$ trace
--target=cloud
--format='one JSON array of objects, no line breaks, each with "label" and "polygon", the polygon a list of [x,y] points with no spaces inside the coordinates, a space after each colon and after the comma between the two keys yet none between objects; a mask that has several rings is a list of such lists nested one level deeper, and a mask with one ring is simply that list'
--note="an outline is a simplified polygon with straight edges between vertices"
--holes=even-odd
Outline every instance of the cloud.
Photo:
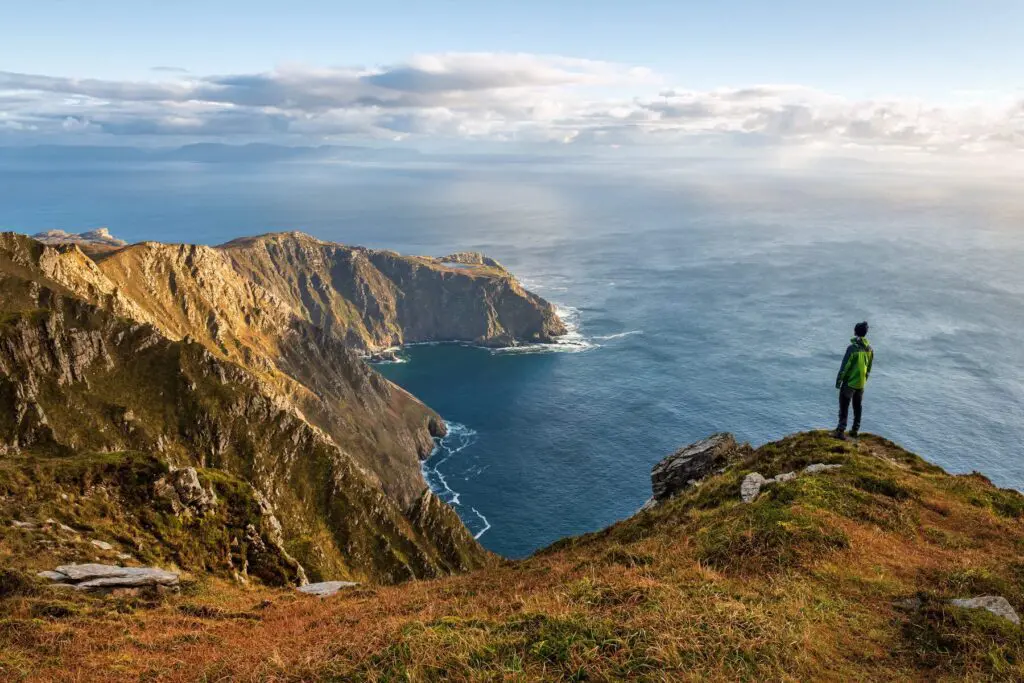
[{"label": "cloud", "polygon": [[1024,152],[1024,103],[939,105],[908,99],[854,100],[794,84],[772,84],[708,90],[660,87],[658,76],[649,70],[606,62],[529,54],[452,53],[416,56],[402,63],[372,68],[285,66],[269,72],[197,76],[175,67],[154,67],[166,77],[150,81],[118,81],[0,72],[0,126],[8,140],[15,136],[102,136],[126,138],[164,136],[308,142],[334,138],[483,140],[528,143],[555,143],[573,148],[589,145],[649,147],[659,150],[714,141],[742,148],[773,146],[846,149],[855,148],[980,155]]}]

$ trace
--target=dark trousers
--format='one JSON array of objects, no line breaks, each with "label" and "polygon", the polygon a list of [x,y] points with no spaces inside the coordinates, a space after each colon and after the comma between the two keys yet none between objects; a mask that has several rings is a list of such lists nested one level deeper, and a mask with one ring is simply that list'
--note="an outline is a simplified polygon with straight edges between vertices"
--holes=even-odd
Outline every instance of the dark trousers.
[{"label": "dark trousers", "polygon": [[854,389],[843,384],[839,394],[839,421],[837,431],[843,431],[846,429],[848,418],[849,407],[852,401],[854,415],[852,429],[853,432],[858,432],[860,427],[862,414],[862,402],[864,391],[863,389]]}]

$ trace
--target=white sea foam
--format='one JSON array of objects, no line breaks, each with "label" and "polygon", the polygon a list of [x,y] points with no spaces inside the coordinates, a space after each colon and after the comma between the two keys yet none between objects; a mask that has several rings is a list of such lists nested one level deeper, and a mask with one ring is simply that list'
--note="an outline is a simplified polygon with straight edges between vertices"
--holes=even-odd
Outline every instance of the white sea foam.
[{"label": "white sea foam", "polygon": [[630,336],[643,334],[643,330],[633,330],[614,334],[599,336],[594,337],[595,340],[600,340],[604,341],[618,339]]},{"label": "white sea foam", "polygon": [[397,357],[393,360],[387,360],[375,361],[371,363],[374,365],[387,365],[404,364],[409,362],[408,358],[401,357]]},{"label": "white sea foam", "polygon": [[577,353],[590,350],[599,347],[581,333],[581,317],[578,309],[570,306],[555,304],[556,313],[563,322],[567,330],[566,334],[556,338],[553,343],[531,343],[493,349],[490,351],[494,354],[522,354],[545,353]]},{"label": "white sea foam", "polygon": [[[439,468],[451,459],[476,442],[478,435],[476,431],[462,424],[446,421],[447,435],[435,440],[435,446],[429,458],[421,464],[424,477],[433,492],[444,501],[459,512],[462,507],[460,493],[451,487],[447,477]],[[470,529],[477,539],[492,527],[486,517],[474,508],[469,508],[483,523],[483,528],[474,532]],[[464,515],[460,512],[463,522],[470,528]],[[468,473],[480,472],[484,469],[475,468]]]},{"label": "white sea foam", "polygon": [[487,531],[492,528],[491,525],[485,516],[480,513],[475,507],[471,507],[472,512],[476,514],[479,519],[484,523],[484,527],[479,531],[474,534],[474,539],[479,539]]}]

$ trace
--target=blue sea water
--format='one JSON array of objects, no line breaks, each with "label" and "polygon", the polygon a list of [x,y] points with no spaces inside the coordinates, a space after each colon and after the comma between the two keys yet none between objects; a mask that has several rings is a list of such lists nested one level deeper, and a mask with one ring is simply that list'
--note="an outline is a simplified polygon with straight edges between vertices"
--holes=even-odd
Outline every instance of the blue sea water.
[{"label": "blue sea water", "polygon": [[626,168],[600,163],[475,164],[470,162],[395,166],[171,164],[53,168],[0,167],[0,228],[29,232],[52,228],[80,231],[105,225],[122,238],[213,243],[270,230],[299,229],[322,238],[413,253],[440,254],[469,249],[485,251],[515,272],[528,287],[556,303],[576,330],[570,342],[540,353],[502,352],[450,345],[412,347],[403,352],[408,361],[379,369],[438,410],[453,427],[425,468],[428,479],[489,549],[520,557],[563,536],[597,529],[634,512],[650,494],[649,471],[654,462],[684,444],[722,429],[757,444],[800,430],[835,426],[835,372],[856,321],[869,319],[878,356],[865,401],[865,430],[887,436],[954,472],[981,470],[999,485],[1024,488],[1024,207],[1013,191],[930,178],[856,173],[729,173],[723,169],[649,164]]}]

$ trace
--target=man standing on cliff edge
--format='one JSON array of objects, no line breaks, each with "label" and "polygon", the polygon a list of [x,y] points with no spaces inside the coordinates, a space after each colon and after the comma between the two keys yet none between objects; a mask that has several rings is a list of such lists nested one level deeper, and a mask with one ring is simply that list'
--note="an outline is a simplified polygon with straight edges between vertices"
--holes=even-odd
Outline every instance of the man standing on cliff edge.
[{"label": "man standing on cliff edge", "polygon": [[834,434],[837,439],[846,440],[845,432],[848,418],[849,407],[852,401],[854,414],[852,429],[849,435],[854,438],[858,437],[862,414],[862,400],[866,383],[871,371],[874,352],[866,338],[868,330],[868,322],[860,322],[855,325],[854,334],[844,356],[836,381],[836,387],[839,391],[839,422]]}]

